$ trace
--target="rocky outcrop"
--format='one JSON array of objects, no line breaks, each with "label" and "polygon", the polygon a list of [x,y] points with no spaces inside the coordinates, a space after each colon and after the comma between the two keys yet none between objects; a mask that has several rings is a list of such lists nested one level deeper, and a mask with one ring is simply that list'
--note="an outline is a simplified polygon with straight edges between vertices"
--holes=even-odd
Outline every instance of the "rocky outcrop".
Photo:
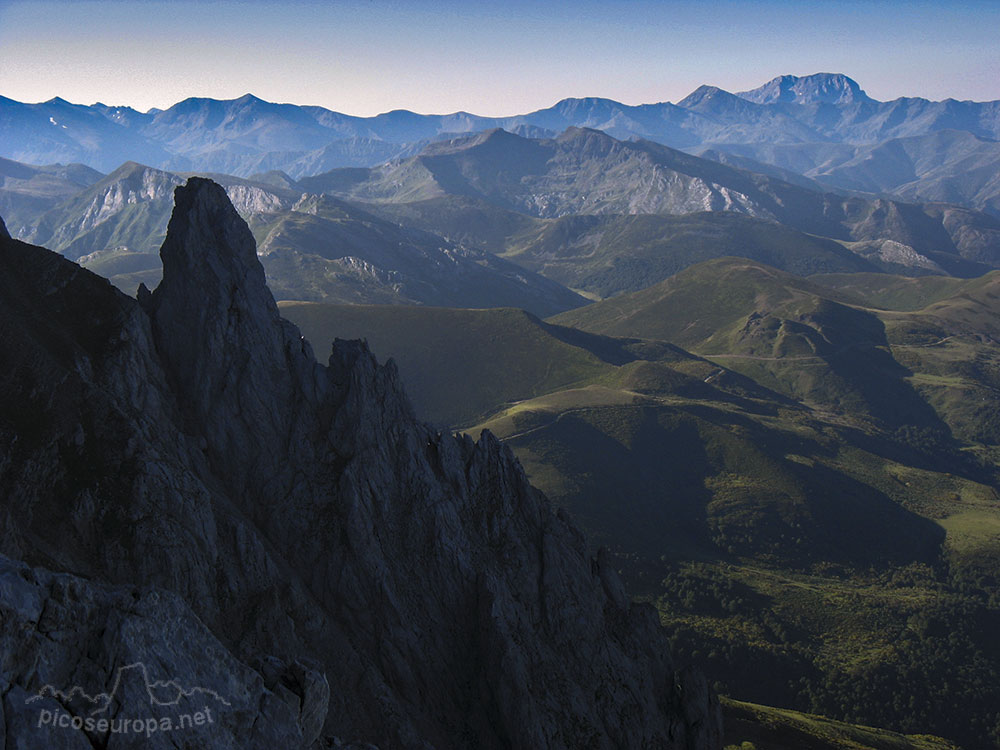
[{"label": "rocky outcrop", "polygon": [[[219,708],[227,723],[201,747],[328,747],[338,736],[390,748],[712,748],[720,745],[718,706],[699,675],[675,673],[653,609],[630,603],[606,557],[591,557],[579,532],[530,485],[510,452],[486,432],[479,441],[439,433],[415,420],[392,363],[381,367],[361,342],[334,341],[327,365],[320,365],[295,327],[281,319],[266,286],[252,237],[219,185],[194,177],[176,191],[176,206],[161,253],[165,275],[155,291],[140,290],[138,302],[116,292],[107,282],[46,251],[5,238],[0,243],[0,552],[29,564],[5,563],[2,579],[26,582],[0,588],[5,623],[0,687],[8,703],[52,685],[87,684],[106,692],[116,668],[138,660],[185,685],[205,683],[233,706]],[[55,580],[78,592],[56,628],[41,628],[34,612],[56,606]],[[7,745],[38,745],[34,727],[7,720]],[[142,747],[174,747],[167,732],[144,737]],[[62,651],[44,640],[54,631],[62,635]],[[219,658],[199,661],[206,648],[217,650]]]},{"label": "rocky outcrop", "polygon": [[[115,748],[174,747],[173,740],[182,739],[200,747],[304,747],[315,740],[319,729],[316,715],[330,689],[322,675],[298,663],[268,663],[268,668],[256,671],[238,661],[204,626],[178,596],[165,591],[99,584],[70,575],[45,572],[0,556],[0,599],[3,706],[0,738],[6,748],[103,748],[102,739],[113,736]],[[296,694],[281,683],[290,675],[293,688],[305,684]],[[79,717],[82,727],[73,727],[71,717]]]}]

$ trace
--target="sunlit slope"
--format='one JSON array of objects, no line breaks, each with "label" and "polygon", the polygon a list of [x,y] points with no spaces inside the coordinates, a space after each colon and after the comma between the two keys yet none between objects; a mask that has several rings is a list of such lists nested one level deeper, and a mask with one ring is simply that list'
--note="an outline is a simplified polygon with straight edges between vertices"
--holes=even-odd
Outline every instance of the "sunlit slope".
[{"label": "sunlit slope", "polygon": [[880,729],[834,721],[825,717],[722,698],[724,719],[726,750],[749,750],[747,743],[757,750],[958,750],[957,746],[946,740],[928,735],[905,735]]}]

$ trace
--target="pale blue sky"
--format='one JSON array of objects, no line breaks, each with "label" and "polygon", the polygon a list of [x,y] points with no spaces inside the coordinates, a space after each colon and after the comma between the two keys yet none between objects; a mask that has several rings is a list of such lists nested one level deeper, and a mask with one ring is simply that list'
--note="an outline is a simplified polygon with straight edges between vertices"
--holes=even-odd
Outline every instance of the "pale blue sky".
[{"label": "pale blue sky", "polygon": [[886,0],[838,0],[734,2],[730,0],[526,2],[486,3],[416,0],[397,2],[374,0],[261,2],[254,0],[195,2],[184,0],[0,0],[0,94],[23,101],[42,101],[58,95],[73,102],[165,107],[188,96],[237,97],[249,91],[267,100],[320,105],[350,114],[369,115],[396,108],[439,113],[463,110],[485,115],[507,115],[546,107],[567,96],[604,96],[631,104],[678,100],[703,82],[734,91],[754,87],[782,73],[844,72],[879,100],[910,96],[983,100],[1000,99],[1000,2],[992,0],[949,2],[898,2]]}]

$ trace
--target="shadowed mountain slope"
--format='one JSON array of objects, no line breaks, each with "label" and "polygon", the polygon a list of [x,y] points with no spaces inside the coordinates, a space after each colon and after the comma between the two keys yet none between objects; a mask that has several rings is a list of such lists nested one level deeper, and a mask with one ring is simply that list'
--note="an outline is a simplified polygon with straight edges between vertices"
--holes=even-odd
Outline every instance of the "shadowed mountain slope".
[{"label": "shadowed mountain slope", "polygon": [[771,173],[788,181],[804,180],[803,185],[818,189],[838,189],[890,195],[912,202],[947,202],[1000,215],[1000,183],[997,178],[997,166],[1000,161],[1000,142],[960,130],[940,130],[927,134],[891,139],[872,145],[814,143],[796,144],[730,144],[700,152],[701,156],[758,172]]},{"label": "shadowed mountain slope", "polygon": [[[285,728],[284,746],[309,747],[347,736],[394,747],[634,747],[719,748],[717,705],[694,673],[675,676],[651,609],[629,603],[604,553],[591,560],[581,535],[529,485],[512,455],[487,433],[478,442],[433,431],[415,420],[393,367],[380,367],[360,342],[335,341],[327,366],[318,364],[296,328],[279,317],[248,229],[218,185],[195,177],[179,189],[163,248],[163,279],[154,291],[140,290],[138,302],[117,292],[106,281],[44,249],[0,239],[0,353],[4,362],[0,407],[2,553],[92,580],[74,583],[72,601],[92,600],[99,608],[101,580],[137,591],[140,599],[162,588],[176,609],[190,608],[222,646],[198,658],[209,660],[231,691],[252,679],[248,709],[221,720],[212,747],[272,747]],[[85,679],[109,686],[117,662],[102,631],[64,619],[79,646],[28,664],[22,657],[40,649],[32,627],[4,631],[4,702],[8,739],[30,740],[27,708],[15,700],[49,681]],[[179,619],[154,610],[131,630],[130,653],[174,671],[185,667],[168,627]],[[30,598],[16,599],[6,585],[0,601],[30,623]],[[20,575],[48,586],[50,575],[36,569]],[[150,739],[147,748],[175,745],[165,732]],[[55,592],[46,612],[67,598]],[[276,704],[264,689],[287,696]]]}]

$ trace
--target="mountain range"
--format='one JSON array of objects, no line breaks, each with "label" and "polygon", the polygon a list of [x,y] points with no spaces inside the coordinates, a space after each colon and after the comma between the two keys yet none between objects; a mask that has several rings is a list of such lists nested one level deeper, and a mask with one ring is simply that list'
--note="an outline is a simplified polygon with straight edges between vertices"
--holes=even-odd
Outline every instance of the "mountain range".
[{"label": "mountain range", "polygon": [[[373,166],[393,158],[413,155],[430,141],[498,127],[528,137],[551,137],[572,126],[599,129],[618,139],[639,138],[695,152],[712,147],[738,152],[741,146],[757,150],[760,162],[771,144],[812,144],[870,146],[889,140],[924,136],[947,131],[963,131],[988,142],[1000,139],[1000,102],[936,101],[904,97],[885,103],[870,98],[847,75],[822,73],[803,77],[781,76],[755,90],[733,94],[713,86],[702,86],[680,101],[633,106],[601,98],[566,99],[549,108],[507,117],[484,117],[464,112],[428,116],[399,109],[372,117],[355,117],[319,107],[269,103],[249,94],[234,100],[190,98],[165,109],[142,113],[127,107],[71,104],[59,98],[32,105],[0,97],[0,156],[33,164],[80,162],[107,173],[129,159],[165,169],[218,171],[243,176],[278,169],[299,177],[343,166]],[[810,161],[809,170],[821,167],[821,161]]]},{"label": "mountain range", "polygon": [[[298,180],[277,171],[246,178],[213,174],[253,229],[272,285],[279,299],[481,307],[514,306],[545,316],[584,304],[574,291],[601,298],[646,287],[696,262],[726,255],[750,257],[799,274],[874,271],[975,276],[1000,265],[1000,220],[989,214],[944,203],[921,204],[831,192],[689,154],[647,141],[619,141],[599,131],[572,127],[556,138],[528,138],[497,129],[428,144],[417,155],[375,167],[340,168]],[[163,238],[170,209],[170,191],[188,176],[129,162],[105,177],[87,168],[38,168],[7,160],[0,200],[14,208],[7,226],[16,237],[47,245],[110,277],[132,294],[140,282],[155,285],[160,266],[155,252]]]},{"label": "mountain range", "polygon": [[[214,175],[242,216],[249,220],[259,241],[259,251],[273,289],[280,299],[324,301],[484,306],[518,306],[546,316],[584,303],[584,299],[559,284],[483,250],[453,243],[422,229],[402,226],[331,197],[314,195],[306,198],[293,182],[278,186],[225,175]],[[8,230],[23,239],[44,244],[110,279],[133,295],[141,282],[153,288],[160,278],[159,250],[173,205],[172,192],[186,177],[130,162],[106,176],[88,171],[85,178],[100,177],[83,188],[63,180],[60,189],[34,196],[35,182],[9,180],[0,190],[0,198],[26,209],[15,213]],[[7,161],[9,172],[16,166],[34,175],[27,166]]]},{"label": "mountain range", "polygon": [[302,181],[303,186],[353,200],[380,203],[413,203],[450,195],[486,202],[500,208],[544,218],[580,214],[678,215],[701,211],[738,213],[778,222],[803,232],[843,241],[866,243],[855,251],[890,268],[922,267],[926,271],[971,275],[983,272],[996,262],[1000,236],[1000,218],[947,204],[912,204],[880,198],[848,196],[808,189],[774,177],[699,158],[649,141],[619,141],[600,131],[573,127],[554,139],[528,139],[498,129],[429,145],[419,155],[368,169],[337,169]]}]

